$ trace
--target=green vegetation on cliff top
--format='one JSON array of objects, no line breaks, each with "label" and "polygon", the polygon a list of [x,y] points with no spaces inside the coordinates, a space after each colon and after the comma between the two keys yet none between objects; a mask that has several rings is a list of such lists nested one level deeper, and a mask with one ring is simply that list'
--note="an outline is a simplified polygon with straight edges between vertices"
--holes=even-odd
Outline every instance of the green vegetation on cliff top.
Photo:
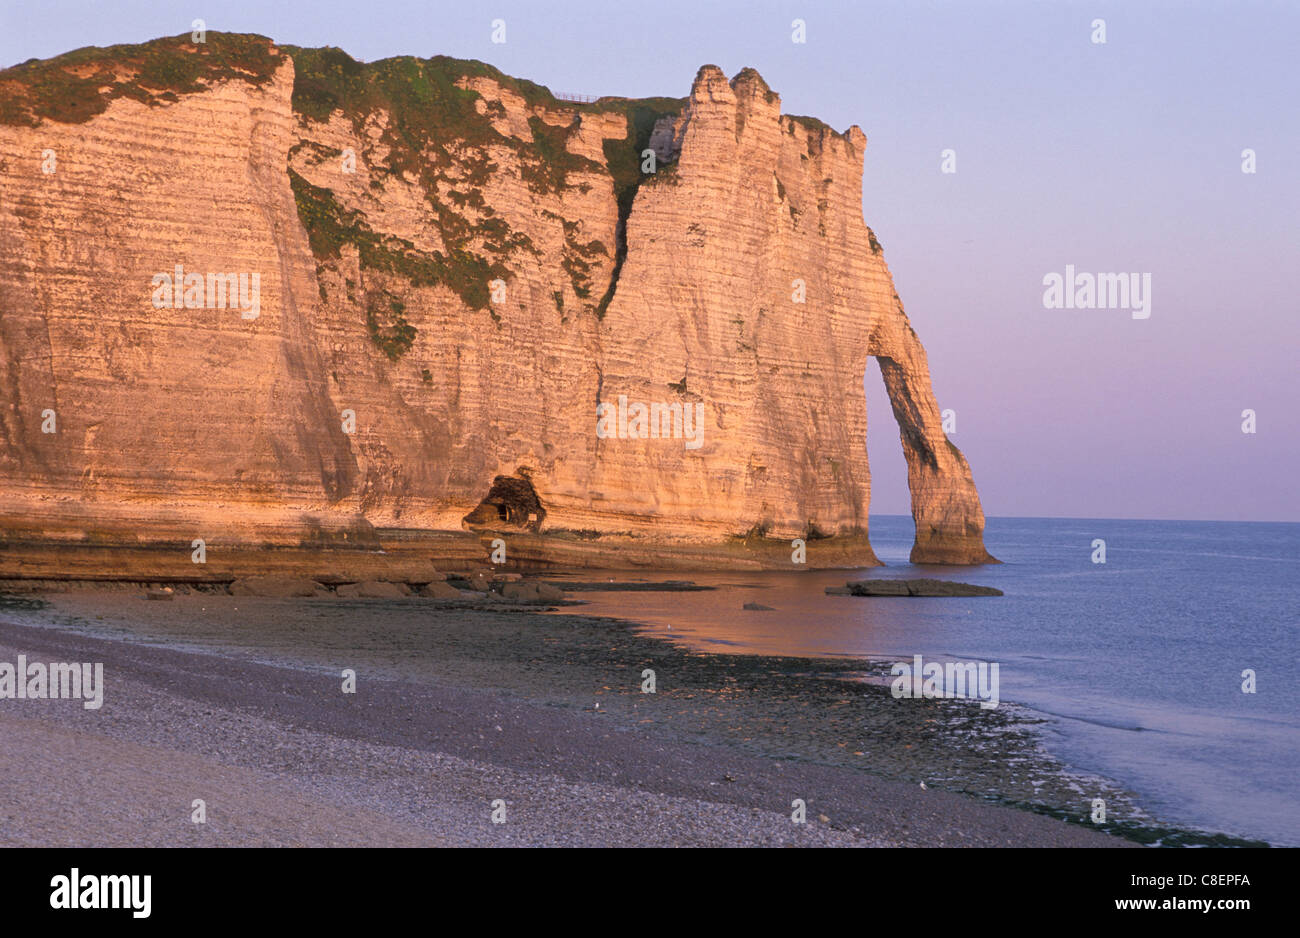
[{"label": "green vegetation on cliff top", "polygon": [[[0,122],[33,126],[41,120],[82,122],[105,110],[111,100],[124,96],[156,107],[228,79],[265,84],[288,54],[294,61],[293,110],[311,121],[326,122],[336,111],[351,122],[359,139],[370,141],[371,120],[382,114],[380,145],[366,143],[372,188],[382,191],[384,175],[417,181],[435,218],[446,252],[420,252],[410,242],[372,230],[363,212],[345,209],[330,189],[314,186],[293,170],[289,173],[299,212],[318,262],[339,258],[343,244],[356,246],[362,267],[401,275],[417,286],[445,283],[472,308],[488,309],[489,281],[511,274],[504,262],[516,251],[534,249],[526,235],[515,232],[485,204],[480,190],[499,167],[489,157],[489,146],[515,151],[524,182],[536,194],[556,193],[575,185],[574,174],[603,173],[611,177],[619,216],[612,281],[604,296],[586,306],[602,317],[611,300],[626,252],[625,225],[640,184],[671,176],[671,165],[650,176],[641,171],[642,156],[657,120],[681,112],[686,98],[604,98],[583,105],[559,100],[546,87],[507,75],[484,62],[439,56],[424,59],[402,56],[365,64],[332,47],[313,49],[277,44],[262,36],[208,32],[204,43],[193,43],[189,33],[141,44],[84,49],[0,71]],[[530,116],[531,142],[500,134],[492,124],[504,108],[457,84],[468,78],[486,78],[521,97],[529,107],[549,109],[548,117],[573,114],[567,127]],[[617,113],[627,118],[627,137],[603,143],[604,165],[568,151],[566,144],[585,114]],[[581,243],[571,223],[566,223],[563,265],[580,300],[591,297],[589,269],[596,256],[610,253],[600,242]],[[746,68],[735,80],[755,83],[772,96],[758,73]],[[320,147],[305,139],[298,146]]]},{"label": "green vegetation on cliff top", "polygon": [[[489,147],[514,151],[522,179],[533,193],[544,196],[587,184],[573,176],[608,174],[619,209],[612,277],[601,299],[593,299],[590,269],[609,249],[599,241],[581,242],[578,223],[544,211],[564,224],[563,267],[579,300],[602,319],[613,297],[626,253],[626,222],[641,184],[673,181],[675,165],[659,166],[653,176],[642,172],[642,161],[657,121],[681,113],[687,98],[603,98],[587,104],[559,100],[543,85],[507,75],[484,62],[440,56],[422,59],[406,55],[363,64],[339,49],[278,45],[263,36],[209,31],[201,44],[187,34],[139,44],[83,48],[45,61],[32,60],[0,72],[0,124],[35,126],[43,120],[80,124],[103,112],[114,98],[129,98],[151,106],[170,104],[222,81],[239,80],[262,86],[289,55],[294,65],[293,110],[307,121],[323,123],[339,112],[364,144],[371,189],[382,193],[386,176],[417,182],[434,217],[445,251],[423,251],[407,240],[373,230],[363,211],[345,208],[330,189],[311,184],[292,168],[288,171],[298,210],[320,270],[336,267],[344,244],[356,247],[361,268],[401,276],[416,287],[442,284],[455,291],[471,309],[490,310],[488,283],[512,276],[506,262],[515,251],[536,251],[529,237],[513,230],[486,204],[481,190],[499,168],[489,155]],[[528,116],[531,141],[501,134],[492,124],[506,109],[459,84],[474,78],[488,79],[522,98],[529,108],[546,109],[548,121],[535,114]],[[569,151],[567,144],[586,114],[618,113],[627,119],[626,137],[603,142],[604,165]],[[394,362],[409,348],[415,333],[391,302],[366,309],[370,336]],[[773,102],[775,95],[755,70],[746,68],[731,83],[753,84]],[[303,137],[289,155],[307,147],[318,159],[337,157],[338,151]],[[798,116],[787,118],[815,132],[831,129],[818,120]],[[382,127],[378,146],[373,141],[374,126]],[[563,296],[556,292],[556,308],[563,313]],[[550,122],[571,115],[568,125]]]},{"label": "green vegetation on cliff top", "polygon": [[[624,229],[637,189],[648,178],[639,165],[657,119],[681,112],[686,98],[627,99],[610,97],[582,105],[558,100],[546,87],[507,75],[483,62],[440,56],[423,59],[406,56],[362,64],[340,49],[279,46],[262,36],[209,32],[202,44],[185,34],[136,45],[85,48],[43,61],[31,61],[0,72],[0,123],[35,126],[42,120],[79,124],[104,111],[113,99],[127,97],[157,107],[229,79],[263,85],[289,55],[294,60],[293,110],[310,121],[327,122],[336,111],[351,123],[358,138],[367,141],[364,158],[372,176],[371,188],[382,192],[384,176],[417,181],[436,220],[446,252],[422,252],[406,241],[371,229],[363,212],[345,209],[331,190],[313,185],[290,169],[291,186],[315,256],[326,267],[347,243],[358,249],[361,267],[399,274],[416,286],[446,284],[471,308],[489,309],[489,281],[511,275],[505,263],[514,251],[534,249],[528,236],[514,231],[485,204],[481,189],[499,167],[489,157],[489,146],[515,151],[522,178],[532,192],[547,196],[584,183],[574,175],[605,173],[612,179],[619,217],[612,283],[597,303],[589,272],[598,255],[611,256],[601,242],[581,243],[574,223],[565,220],[562,265],[577,297],[602,316],[611,299],[626,250]],[[531,142],[502,134],[492,124],[505,110],[498,102],[485,102],[478,92],[457,86],[469,77],[489,79],[535,108],[547,108],[549,120],[570,113],[571,123],[561,126],[530,115]],[[604,165],[569,151],[567,143],[585,114],[620,113],[628,119],[627,137],[603,142]],[[337,154],[305,138],[291,152],[306,148],[320,160]],[[382,114],[380,145],[371,144],[368,123]]]},{"label": "green vegetation on cliff top", "polygon": [[[522,235],[515,235],[498,219],[492,231],[484,219],[471,224],[445,204],[449,199],[462,208],[470,198],[454,186],[480,187],[497,166],[488,159],[488,147],[504,148],[515,152],[522,179],[533,193],[547,195],[585,184],[572,178],[576,175],[605,172],[612,178],[620,218],[614,255],[613,282],[600,300],[587,306],[602,316],[610,301],[626,249],[623,228],[637,189],[646,176],[640,172],[641,157],[657,119],[680,112],[686,99],[639,99],[603,98],[587,105],[558,101],[546,87],[506,75],[486,63],[439,56],[427,59],[401,57],[363,64],[338,49],[285,48],[295,61],[296,77],[293,99],[295,111],[321,123],[337,112],[350,121],[359,138],[370,116],[381,112],[387,115],[379,147],[366,154],[368,166],[417,178],[432,209],[438,214],[442,236],[449,246],[464,252],[475,250],[506,258],[515,249],[532,246]],[[457,84],[468,78],[487,78],[522,97],[529,106],[549,109],[551,115],[572,113],[568,125],[550,123],[535,114],[528,116],[531,142],[500,134],[492,124],[504,108]],[[579,126],[583,114],[623,113],[629,126],[625,139],[604,141],[605,165],[569,151],[567,142]],[[609,253],[599,242],[580,243],[570,222],[565,224],[564,268],[580,301],[591,298],[592,286],[588,273],[595,255]]]},{"label": "green vegetation on cliff top", "polygon": [[268,81],[284,58],[271,41],[262,36],[210,32],[205,43],[192,43],[190,34],[143,43],[106,47],[86,47],[46,60],[32,60],[0,71],[0,124],[34,126],[41,120],[81,124],[105,110],[115,98],[130,98],[151,106],[176,102],[182,94],[198,92],[217,82],[238,78],[257,85]]},{"label": "green vegetation on cliff top", "polygon": [[[486,308],[488,280],[509,275],[501,263],[517,250],[532,250],[531,240],[490,215],[479,190],[499,167],[491,160],[489,147],[514,152],[524,184],[539,196],[587,185],[574,175],[610,174],[624,219],[640,179],[639,160],[656,118],[681,111],[685,99],[626,100],[609,98],[583,105],[560,102],[545,87],[507,76],[487,64],[439,56],[427,59],[397,57],[364,65],[338,49],[284,48],[295,62],[294,110],[313,121],[324,122],[337,113],[350,122],[358,138],[368,141],[367,124],[377,113],[385,115],[379,146],[369,145],[364,159],[372,174],[399,176],[417,181],[438,221],[439,232],[450,253],[429,258],[399,247],[396,255],[356,217],[345,217],[337,203],[300,178],[293,180],[301,218],[311,234],[317,258],[335,256],[341,243],[357,244],[364,267],[383,260],[387,269],[423,274],[413,284],[431,279],[451,285],[471,307]],[[531,142],[502,134],[492,124],[505,108],[457,84],[474,77],[486,78],[521,96],[530,106],[549,108],[549,117],[571,113],[569,124],[554,124],[533,113],[528,117]],[[582,113],[626,113],[630,130],[625,141],[605,141],[605,166],[568,150],[567,141],[578,129]],[[576,238],[576,223],[566,222],[562,264],[580,301],[592,296],[589,272],[595,256],[610,253],[600,242],[583,243]],[[480,216],[471,220],[462,213],[469,205]],[[616,249],[616,271],[624,251]]]}]

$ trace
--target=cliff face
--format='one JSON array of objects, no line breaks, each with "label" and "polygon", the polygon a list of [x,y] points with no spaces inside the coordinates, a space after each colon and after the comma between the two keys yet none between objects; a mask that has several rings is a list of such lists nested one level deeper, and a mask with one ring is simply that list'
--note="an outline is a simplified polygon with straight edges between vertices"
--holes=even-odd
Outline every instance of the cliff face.
[{"label": "cliff face", "polygon": [[780,99],[749,69],[730,81],[714,66],[700,69],[688,98],[570,104],[475,62],[403,59],[361,66],[335,50],[278,49],[264,40],[209,34],[205,49],[180,40],[81,53],[0,72],[0,528],[48,537],[139,539],[222,537],[246,543],[365,542],[374,528],[507,531],[588,541],[598,563],[601,542],[621,540],[670,550],[694,545],[784,543],[841,544],[835,562],[874,563],[865,535],[870,491],[863,378],[868,356],[879,358],[909,465],[918,561],[984,562],[983,517],[967,463],[943,435],[924,357],[860,207],[865,136],[780,114]]}]

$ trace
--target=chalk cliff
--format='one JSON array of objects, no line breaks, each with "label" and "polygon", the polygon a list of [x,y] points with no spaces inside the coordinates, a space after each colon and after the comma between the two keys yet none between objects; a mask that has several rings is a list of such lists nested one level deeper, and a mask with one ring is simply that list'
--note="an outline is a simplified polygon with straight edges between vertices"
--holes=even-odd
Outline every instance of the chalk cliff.
[{"label": "chalk cliff", "polygon": [[701,68],[687,98],[570,103],[479,63],[440,58],[358,63],[337,50],[293,49],[256,37],[212,34],[74,54],[0,71],[0,530],[10,542],[65,538],[74,543],[372,544],[379,529],[517,534],[535,555],[601,566],[718,549],[709,563],[789,566],[792,539],[806,539],[810,565],[875,563],[866,538],[870,491],[863,378],[869,356],[878,358],[902,437],[917,529],[913,561],[986,563],[981,508],[965,458],[944,436],[924,354],[861,209],[864,134],[781,113],[779,97],[749,68],[730,80],[715,66]]}]

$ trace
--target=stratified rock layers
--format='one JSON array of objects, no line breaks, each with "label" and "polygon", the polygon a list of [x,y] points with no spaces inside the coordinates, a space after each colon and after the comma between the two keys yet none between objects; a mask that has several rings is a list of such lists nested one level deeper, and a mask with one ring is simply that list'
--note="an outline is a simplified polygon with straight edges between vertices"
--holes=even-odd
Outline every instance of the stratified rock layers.
[{"label": "stratified rock layers", "polygon": [[[633,145],[626,112],[529,100],[491,76],[462,77],[492,131],[439,166],[438,183],[394,165],[388,113],[313,118],[293,110],[294,60],[288,53],[269,81],[223,80],[164,104],[117,98],[90,120],[0,126],[0,528],[76,538],[229,538],[245,543],[357,542],[373,527],[454,530],[481,518],[499,475],[532,487],[541,510],[501,510],[502,522],[553,533],[636,538],[665,549],[756,537],[860,540],[854,560],[875,562],[865,539],[870,492],[863,379],[868,356],[878,357],[901,431],[917,528],[914,562],[984,563],[983,516],[967,462],[942,433],[924,352],[904,313],[860,205],[865,135],[781,115],[779,99],[748,69],[731,82],[715,67],[702,68],[680,115],[660,120],[650,145],[664,158],[619,212],[619,181],[606,164],[612,147]],[[258,273],[261,299],[256,319],[235,308],[155,308],[153,278],[180,265],[188,273]],[[481,258],[496,282],[468,288],[403,268],[409,258]],[[323,247],[312,204],[328,204],[369,240]],[[564,149],[559,177],[539,185],[531,155],[560,139]],[[654,409],[656,435],[639,436],[638,405]],[[448,217],[469,232],[451,240]]]}]

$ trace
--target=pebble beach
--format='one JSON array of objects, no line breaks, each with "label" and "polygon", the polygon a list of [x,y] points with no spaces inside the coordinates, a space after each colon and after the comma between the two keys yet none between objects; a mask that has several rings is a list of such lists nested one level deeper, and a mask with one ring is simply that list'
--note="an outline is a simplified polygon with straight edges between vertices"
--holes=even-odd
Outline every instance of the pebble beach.
[{"label": "pebble beach", "polygon": [[[1030,728],[952,700],[905,707],[855,672],[863,663],[701,655],[637,633],[630,623],[506,605],[429,600],[272,599],[187,590],[166,603],[149,601],[143,589],[70,590],[0,604],[0,659],[103,662],[104,705],[92,711],[71,700],[0,701],[0,757],[10,769],[0,783],[0,842],[8,845],[729,846],[1126,846],[1130,841],[1052,817],[1050,799],[1077,800],[1070,778],[1037,751]],[[646,668],[656,672],[656,693],[642,692]],[[345,668],[355,673],[355,693],[343,693]],[[1032,795],[1043,801],[1038,810],[1017,803]],[[203,823],[194,821],[196,799],[203,802]]]}]

